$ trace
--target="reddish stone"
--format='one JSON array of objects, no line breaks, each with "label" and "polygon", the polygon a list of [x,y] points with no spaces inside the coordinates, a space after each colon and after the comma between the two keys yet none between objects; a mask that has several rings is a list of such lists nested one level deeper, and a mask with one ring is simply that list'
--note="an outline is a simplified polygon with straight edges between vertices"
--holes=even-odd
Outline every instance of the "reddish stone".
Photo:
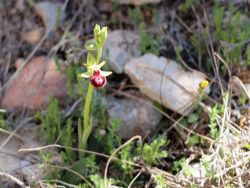
[{"label": "reddish stone", "polygon": [[[47,106],[49,102],[49,97],[53,96],[59,100],[59,102],[64,101],[67,95],[66,82],[66,75],[58,70],[58,68],[53,59],[48,58],[48,59],[44,56],[40,56],[32,59],[18,74],[11,82],[9,86],[5,89],[3,98],[2,99],[2,108],[10,111],[16,109],[21,109],[26,108],[34,110],[38,110]],[[23,62],[19,59],[16,63],[17,69]]]}]

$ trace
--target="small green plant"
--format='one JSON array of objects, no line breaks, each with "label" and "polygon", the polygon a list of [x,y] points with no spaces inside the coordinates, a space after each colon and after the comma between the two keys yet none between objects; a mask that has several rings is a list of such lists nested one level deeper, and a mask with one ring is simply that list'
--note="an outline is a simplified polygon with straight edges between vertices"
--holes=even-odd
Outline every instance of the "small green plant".
[{"label": "small green plant", "polygon": [[120,118],[115,118],[110,121],[110,125],[107,129],[107,131],[105,131],[105,135],[101,135],[99,134],[105,130],[106,129],[101,128],[97,130],[95,136],[97,140],[101,143],[102,143],[103,147],[103,148],[106,154],[107,153],[112,154],[115,149],[121,145],[121,138],[118,136],[117,131],[118,127],[121,125],[121,121]]},{"label": "small green plant", "polygon": [[184,174],[188,176],[192,176],[192,172],[190,170],[189,165],[186,159],[184,158],[181,159],[177,161],[174,161],[173,166],[173,170],[176,172],[180,172],[178,171],[182,170]]},{"label": "small green plant", "polygon": [[72,173],[72,171],[76,172],[81,175],[84,176],[89,176],[92,174],[98,173],[99,169],[98,165],[96,163],[96,157],[93,155],[85,155],[84,158],[82,158],[74,163],[70,169],[72,170],[70,171],[68,171],[63,175],[62,180],[66,182],[74,184],[79,183],[83,180],[82,179],[74,173]]},{"label": "small green plant", "polygon": [[[169,142],[166,139],[160,138],[156,139],[151,143],[149,144],[146,143],[140,147],[137,148],[137,152],[140,153],[146,163],[150,165],[154,165],[157,164],[159,159],[167,157],[167,151],[163,151],[161,148],[167,145],[168,145]],[[141,149],[141,153],[140,151]]]},{"label": "small green plant", "polygon": [[116,183],[116,181],[112,179],[108,179],[108,181],[105,187],[105,182],[103,178],[98,175],[91,175],[90,178],[91,180],[94,184],[96,188],[100,188],[111,187],[112,185],[112,184]]},{"label": "small green plant", "polygon": [[67,94],[72,98],[76,98],[78,95],[75,94],[74,89],[74,84],[72,84],[74,80],[78,79],[76,77],[76,68],[77,68],[75,64],[73,63],[69,63],[71,64],[67,67],[66,71],[67,79],[66,85],[67,89]]},{"label": "small green plant", "polygon": [[159,55],[159,51],[161,43],[159,36],[157,37],[156,37],[152,34],[146,31],[146,26],[144,22],[143,22],[139,24],[140,34],[140,48],[143,54],[144,53],[152,53],[158,55]]},{"label": "small green plant", "polygon": [[198,4],[200,0],[185,0],[183,4],[183,8],[185,12],[189,11],[192,7],[194,7]]},{"label": "small green plant", "polygon": [[128,145],[125,147],[119,152],[120,158],[122,161],[120,162],[118,162],[118,164],[123,171],[123,179],[126,179],[127,174],[130,177],[128,178],[132,178],[133,173],[133,169],[134,169],[132,165],[130,165],[132,164],[121,162],[124,161],[133,162],[133,157],[131,153],[132,149],[131,145]]},{"label": "small green plant", "polygon": [[[1,113],[1,111],[0,111],[0,127],[1,129],[5,129],[6,130],[8,129],[8,125],[6,123],[4,119],[4,114]],[[3,112],[5,112],[3,111]],[[1,110],[1,109],[0,109]]]},{"label": "small green plant", "polygon": [[54,168],[53,165],[55,164],[53,164],[55,160],[54,160],[58,154],[55,155],[55,153],[49,152],[48,153],[43,151],[40,151],[39,154],[40,159],[41,163],[39,167],[40,168],[42,169],[45,176],[49,179],[58,179],[60,178],[62,174],[59,168]]},{"label": "small green plant", "polygon": [[250,45],[248,45],[245,53],[246,58],[247,62],[248,67],[250,64]]},{"label": "small green plant", "polygon": [[189,137],[187,141],[187,145],[192,146],[193,146],[200,143],[200,137],[196,135],[193,135],[189,136]]},{"label": "small green plant", "polygon": [[242,105],[242,106],[246,105],[248,98],[245,92],[241,92],[238,100],[240,105]]},{"label": "small green plant", "polygon": [[131,9],[133,8],[129,8],[128,11],[128,16],[134,23],[134,25],[138,25],[143,22],[144,22],[143,14],[141,8],[142,7],[134,7],[136,8]]},{"label": "small green plant", "polygon": [[210,156],[204,155],[200,160],[200,162],[205,169],[206,173],[206,177],[208,177],[212,179],[217,179],[215,176],[216,172],[212,169],[210,165],[212,161],[211,160],[209,157]]},{"label": "small green plant", "polygon": [[196,123],[199,119],[199,114],[197,113],[192,113],[188,115],[187,119],[187,123],[191,124]]},{"label": "small green plant", "polygon": [[208,126],[209,126],[210,130],[210,132],[209,133],[212,138],[216,139],[219,135],[220,134],[219,129],[217,125],[217,115],[221,114],[220,113],[220,109],[219,111],[218,105],[215,105],[212,109],[210,113],[210,122]]},{"label": "small green plant", "polygon": [[154,178],[154,180],[156,184],[156,188],[168,188],[168,186],[167,186],[163,176],[162,174],[157,174]]},{"label": "small green plant", "polygon": [[[246,60],[248,57],[248,49],[244,50],[245,47],[245,41],[249,40],[250,34],[250,27],[249,25],[250,21],[247,17],[247,15],[243,12],[237,11],[236,7],[231,4],[229,4],[228,9],[227,11],[224,10],[225,8],[219,5],[219,1],[216,1],[214,8],[213,17],[215,32],[215,37],[217,41],[222,41],[222,46],[218,47],[222,50],[223,57],[227,63],[238,64],[241,60],[244,51],[246,51]],[[224,13],[227,12],[227,14]]]},{"label": "small green plant", "polygon": [[[62,134],[60,138],[60,144],[61,144],[68,147],[73,147],[73,144],[77,141],[73,139],[72,134],[72,123],[73,123],[71,118],[69,118],[68,120],[67,118],[66,127],[62,130]],[[61,152],[62,157],[63,156],[65,163],[71,164],[75,161],[76,157],[76,153],[71,151],[72,150],[66,149],[64,153],[64,151]]]},{"label": "small green plant", "polygon": [[83,118],[84,120],[83,127],[79,127],[82,132],[82,134],[79,134],[79,145],[81,149],[86,149],[87,147],[87,142],[90,135],[93,127],[90,116],[90,109],[93,91],[94,87],[98,88],[102,88],[105,86],[106,82],[106,76],[108,76],[112,73],[110,72],[101,71],[101,67],[106,63],[104,62],[100,63],[100,61],[102,53],[102,49],[105,41],[107,37],[107,27],[100,28],[100,26],[96,25],[94,29],[94,41],[89,42],[86,46],[86,47],[88,51],[87,59],[87,63],[85,65],[88,71],[79,75],[80,77],[89,78],[90,82],[88,87],[87,94],[83,110]]},{"label": "small green plant", "polygon": [[59,108],[58,101],[54,98],[51,97],[50,100],[50,104],[48,107],[47,113],[48,114],[44,115],[40,112],[37,112],[36,114],[36,118],[40,121],[41,121],[42,126],[41,124],[40,134],[45,136],[45,139],[47,143],[54,143],[57,139],[58,135],[60,135],[61,131],[61,121],[62,123],[61,117],[61,113]]},{"label": "small green plant", "polygon": [[250,144],[246,144],[242,147],[245,149],[249,151],[250,151]]}]

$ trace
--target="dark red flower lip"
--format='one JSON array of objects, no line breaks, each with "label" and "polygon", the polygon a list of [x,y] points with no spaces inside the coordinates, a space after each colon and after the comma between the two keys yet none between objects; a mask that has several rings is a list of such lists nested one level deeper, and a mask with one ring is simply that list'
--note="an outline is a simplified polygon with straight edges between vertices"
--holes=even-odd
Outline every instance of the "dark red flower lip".
[{"label": "dark red flower lip", "polygon": [[107,81],[105,76],[101,75],[99,70],[95,70],[93,74],[90,78],[90,81],[93,86],[97,88],[103,88],[106,84]]}]

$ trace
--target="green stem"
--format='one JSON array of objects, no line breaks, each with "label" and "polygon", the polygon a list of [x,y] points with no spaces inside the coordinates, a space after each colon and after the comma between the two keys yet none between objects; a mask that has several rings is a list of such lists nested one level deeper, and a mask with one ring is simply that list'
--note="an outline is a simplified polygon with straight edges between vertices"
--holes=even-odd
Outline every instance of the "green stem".
[{"label": "green stem", "polygon": [[98,65],[101,57],[102,51],[102,47],[100,46],[98,46],[97,60],[96,61]]},{"label": "green stem", "polygon": [[92,125],[89,122],[89,114],[91,101],[92,97],[93,90],[93,86],[90,82],[89,84],[87,94],[86,100],[85,102],[83,114],[84,120],[84,124],[82,136],[82,149],[86,149],[87,147],[87,141],[92,129]]},{"label": "green stem", "polygon": [[[89,84],[87,94],[86,100],[85,101],[83,114],[84,122],[83,130],[81,138],[80,136],[78,137],[82,139],[81,140],[81,144],[79,144],[81,147],[81,149],[87,149],[87,143],[89,136],[90,135],[92,130],[92,126],[89,121],[89,114],[91,102],[93,90],[93,86],[90,82]],[[97,57],[96,62],[98,65],[101,57],[102,51],[102,47],[100,46],[98,46]]]}]

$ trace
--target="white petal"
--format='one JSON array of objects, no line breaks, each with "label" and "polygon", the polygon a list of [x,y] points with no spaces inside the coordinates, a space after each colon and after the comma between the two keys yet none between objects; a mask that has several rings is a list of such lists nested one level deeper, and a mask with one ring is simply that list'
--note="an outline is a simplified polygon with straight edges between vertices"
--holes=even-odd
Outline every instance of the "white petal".
[{"label": "white petal", "polygon": [[106,62],[104,61],[102,62],[97,66],[100,68],[104,66]]},{"label": "white petal", "polygon": [[107,76],[111,75],[113,73],[110,71],[101,71],[100,74],[106,77]]},{"label": "white petal", "polygon": [[88,78],[90,77],[89,73],[87,72],[80,74],[79,77]]}]

